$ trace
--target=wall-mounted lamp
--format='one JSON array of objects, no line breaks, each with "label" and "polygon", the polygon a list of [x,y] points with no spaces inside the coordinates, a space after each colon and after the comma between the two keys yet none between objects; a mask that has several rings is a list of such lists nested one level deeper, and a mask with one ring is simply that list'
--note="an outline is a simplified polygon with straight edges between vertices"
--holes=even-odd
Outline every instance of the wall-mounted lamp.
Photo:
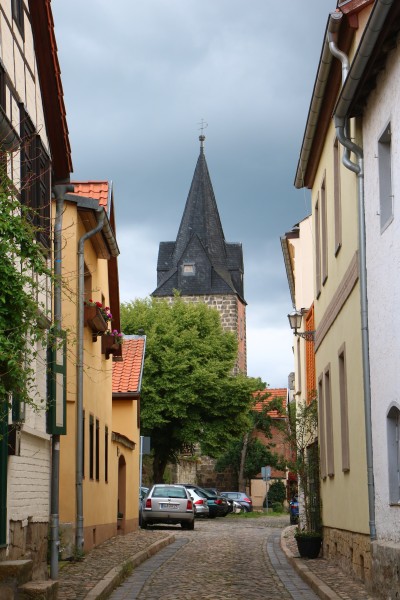
[{"label": "wall-mounted lamp", "polygon": [[301,310],[298,311],[296,310],[289,314],[288,313],[288,317],[291,329],[293,330],[294,335],[299,336],[308,341],[315,342],[315,330],[302,332],[299,332],[298,329],[300,329],[303,315]]}]

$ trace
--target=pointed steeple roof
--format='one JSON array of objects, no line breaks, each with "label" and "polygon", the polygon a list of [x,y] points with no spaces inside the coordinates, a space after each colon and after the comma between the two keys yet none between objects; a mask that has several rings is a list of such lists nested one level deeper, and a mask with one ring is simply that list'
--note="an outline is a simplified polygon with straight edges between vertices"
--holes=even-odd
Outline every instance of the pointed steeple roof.
[{"label": "pointed steeple roof", "polygon": [[[202,134],[199,139],[201,143],[199,155],[177,237],[175,242],[160,242],[157,271],[158,275],[158,288],[153,292],[153,296],[171,296],[177,288],[183,295],[224,294],[238,294],[243,300],[243,261],[241,244],[231,244],[226,242],[204,153],[204,142],[205,138]],[[186,269],[190,264],[191,270]]]}]

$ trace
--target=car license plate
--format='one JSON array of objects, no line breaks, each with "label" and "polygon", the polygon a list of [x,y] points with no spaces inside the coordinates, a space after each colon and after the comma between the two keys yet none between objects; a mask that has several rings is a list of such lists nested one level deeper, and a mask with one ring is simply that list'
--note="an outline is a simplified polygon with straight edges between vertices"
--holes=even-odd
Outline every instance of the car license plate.
[{"label": "car license plate", "polygon": [[179,504],[169,503],[160,503],[160,509],[173,509],[171,510],[177,509],[179,508]]}]

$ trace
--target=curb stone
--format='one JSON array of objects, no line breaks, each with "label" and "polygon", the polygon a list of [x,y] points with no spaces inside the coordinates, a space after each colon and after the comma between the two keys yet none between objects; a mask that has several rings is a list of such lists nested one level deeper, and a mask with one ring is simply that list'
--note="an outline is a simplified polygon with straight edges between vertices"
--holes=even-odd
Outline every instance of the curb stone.
[{"label": "curb stone", "polygon": [[172,543],[176,540],[175,535],[172,534],[167,537],[155,542],[145,550],[139,552],[117,566],[113,568],[89,591],[84,600],[105,600],[113,590],[116,587],[131,573],[133,569],[168,545]]},{"label": "curb stone", "polygon": [[289,562],[300,576],[322,600],[341,600],[341,598],[324,582],[319,578],[310,570],[302,559],[295,557],[287,545],[286,540],[286,536],[290,528],[284,528],[281,534],[281,547],[286,557]]}]

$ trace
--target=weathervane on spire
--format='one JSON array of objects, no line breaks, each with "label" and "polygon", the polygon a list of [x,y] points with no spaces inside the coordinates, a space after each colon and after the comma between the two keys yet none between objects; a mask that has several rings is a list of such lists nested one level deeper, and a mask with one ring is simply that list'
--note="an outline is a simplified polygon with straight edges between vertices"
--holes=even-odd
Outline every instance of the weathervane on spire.
[{"label": "weathervane on spire", "polygon": [[200,148],[201,146],[201,150],[203,149],[204,145],[205,138],[204,133],[204,128],[205,130],[208,126],[208,123],[202,118],[200,123],[198,123],[200,126],[201,136],[200,134],[199,139],[201,143]]}]

